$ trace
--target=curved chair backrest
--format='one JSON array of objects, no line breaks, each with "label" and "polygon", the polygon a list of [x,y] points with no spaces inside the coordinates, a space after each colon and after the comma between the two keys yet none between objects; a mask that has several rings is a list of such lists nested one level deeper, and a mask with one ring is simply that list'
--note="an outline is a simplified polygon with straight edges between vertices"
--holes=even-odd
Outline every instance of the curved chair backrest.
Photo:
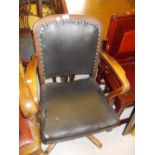
[{"label": "curved chair backrest", "polygon": [[45,83],[45,79],[57,76],[61,76],[75,74],[89,74],[95,77],[98,60],[98,55],[100,51],[100,37],[101,31],[100,24],[95,20],[91,18],[85,16],[73,15],[56,15],[54,16],[49,16],[43,19],[40,19],[36,24],[33,31],[34,37],[35,47],[36,51],[40,58],[39,68],[41,83]]}]

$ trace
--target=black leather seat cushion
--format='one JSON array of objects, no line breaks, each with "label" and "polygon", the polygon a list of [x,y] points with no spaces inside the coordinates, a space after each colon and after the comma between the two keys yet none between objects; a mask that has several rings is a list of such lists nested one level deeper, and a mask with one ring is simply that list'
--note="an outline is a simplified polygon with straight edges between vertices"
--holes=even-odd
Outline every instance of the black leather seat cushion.
[{"label": "black leather seat cushion", "polygon": [[42,118],[41,123],[41,136],[44,143],[49,143],[66,140],[67,139],[78,137],[90,134],[112,126],[117,124],[118,120],[117,116],[113,110],[109,105],[106,99],[99,86],[93,78],[87,78],[89,79],[84,79],[67,83],[66,82],[62,83],[49,83],[42,86],[41,91],[41,105],[44,110],[45,114],[44,118]]}]

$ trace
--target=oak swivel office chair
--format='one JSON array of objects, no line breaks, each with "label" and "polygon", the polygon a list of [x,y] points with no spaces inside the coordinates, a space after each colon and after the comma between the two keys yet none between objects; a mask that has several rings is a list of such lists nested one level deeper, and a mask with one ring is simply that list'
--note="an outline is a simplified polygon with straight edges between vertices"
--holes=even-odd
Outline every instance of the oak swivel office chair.
[{"label": "oak swivel office chair", "polygon": [[[101,27],[99,22],[89,17],[76,15],[56,15],[54,16],[49,16],[39,20],[35,25],[33,31],[36,54],[39,58],[39,62],[38,66],[39,72],[41,94],[40,101],[40,121],[41,135],[42,143],[49,144],[48,150],[55,144],[59,142],[76,138],[86,136],[95,144],[101,148],[101,144],[92,134],[112,128],[116,126],[118,122],[118,118],[114,110],[110,106],[106,97],[95,80],[99,61],[100,46],[101,38]],[[124,72],[117,62],[107,55],[102,55],[107,63],[116,71],[116,74],[122,78],[126,79],[122,93],[128,91],[129,85]],[[88,74],[89,78],[76,80],[73,78],[80,74]],[[63,77],[69,76],[71,80],[66,80],[60,83],[57,82],[56,77]],[[49,79],[54,79],[53,82],[49,82]],[[110,99],[116,95],[111,95]]]}]

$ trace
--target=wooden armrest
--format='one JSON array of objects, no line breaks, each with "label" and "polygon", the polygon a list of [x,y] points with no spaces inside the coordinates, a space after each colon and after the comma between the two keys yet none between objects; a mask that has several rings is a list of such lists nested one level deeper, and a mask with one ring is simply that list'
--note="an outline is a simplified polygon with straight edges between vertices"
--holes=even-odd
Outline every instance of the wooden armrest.
[{"label": "wooden armrest", "polygon": [[110,104],[112,104],[112,99],[117,96],[121,95],[129,91],[130,87],[130,84],[126,76],[126,74],[124,70],[121,66],[116,60],[106,53],[105,52],[101,52],[101,59],[108,64],[117,77],[121,84],[122,85],[118,88],[112,91],[108,94],[107,98]]},{"label": "wooden armrest", "polygon": [[39,60],[37,55],[35,54],[32,58],[32,59],[28,64],[26,69],[26,73],[25,77],[26,75],[26,80],[29,87],[31,91],[33,98],[36,103],[38,103],[38,99],[37,94],[38,96],[37,91],[37,70],[38,62]]},{"label": "wooden armrest", "polygon": [[34,116],[37,112],[38,109],[36,104],[33,99],[32,94],[29,88],[25,79],[25,76],[23,67],[21,62],[20,61],[19,72],[19,81],[20,79],[19,83],[20,95],[19,100],[20,108],[22,112],[25,117],[30,117]]}]

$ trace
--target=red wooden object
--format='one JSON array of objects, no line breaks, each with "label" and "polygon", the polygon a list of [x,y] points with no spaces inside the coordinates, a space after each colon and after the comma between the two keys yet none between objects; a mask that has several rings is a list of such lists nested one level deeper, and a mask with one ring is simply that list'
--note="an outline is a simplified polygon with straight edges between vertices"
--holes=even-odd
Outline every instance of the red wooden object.
[{"label": "red wooden object", "polygon": [[32,144],[33,142],[33,137],[32,136],[30,127],[28,119],[27,119],[23,116],[21,112],[19,112],[19,133],[20,131],[19,136],[19,146],[20,148],[25,146],[29,144]]},{"label": "red wooden object", "polygon": [[120,15],[122,16],[117,15],[113,15],[111,18],[111,19],[108,31],[106,42],[105,50],[107,53],[115,58],[119,61],[120,60],[126,60],[127,58],[127,63],[130,59],[134,59],[135,51],[135,15],[133,14],[128,14],[124,15]]},{"label": "red wooden object", "polygon": [[[132,12],[131,14],[121,15],[112,15],[107,36],[106,40],[104,40],[105,45],[103,50],[116,59],[124,69],[126,73],[128,79],[130,83],[130,91],[124,95],[119,96],[115,98],[114,103],[116,109],[115,109],[119,116],[121,114],[125,108],[132,106],[135,104],[135,16]],[[101,64],[99,67],[97,78],[98,83],[101,84],[103,79],[106,86],[104,92],[107,93],[119,87],[120,85],[119,81],[118,80],[114,74],[105,63],[104,63],[101,58]],[[120,120],[120,123],[124,123],[129,119],[123,119],[125,120]]]}]

